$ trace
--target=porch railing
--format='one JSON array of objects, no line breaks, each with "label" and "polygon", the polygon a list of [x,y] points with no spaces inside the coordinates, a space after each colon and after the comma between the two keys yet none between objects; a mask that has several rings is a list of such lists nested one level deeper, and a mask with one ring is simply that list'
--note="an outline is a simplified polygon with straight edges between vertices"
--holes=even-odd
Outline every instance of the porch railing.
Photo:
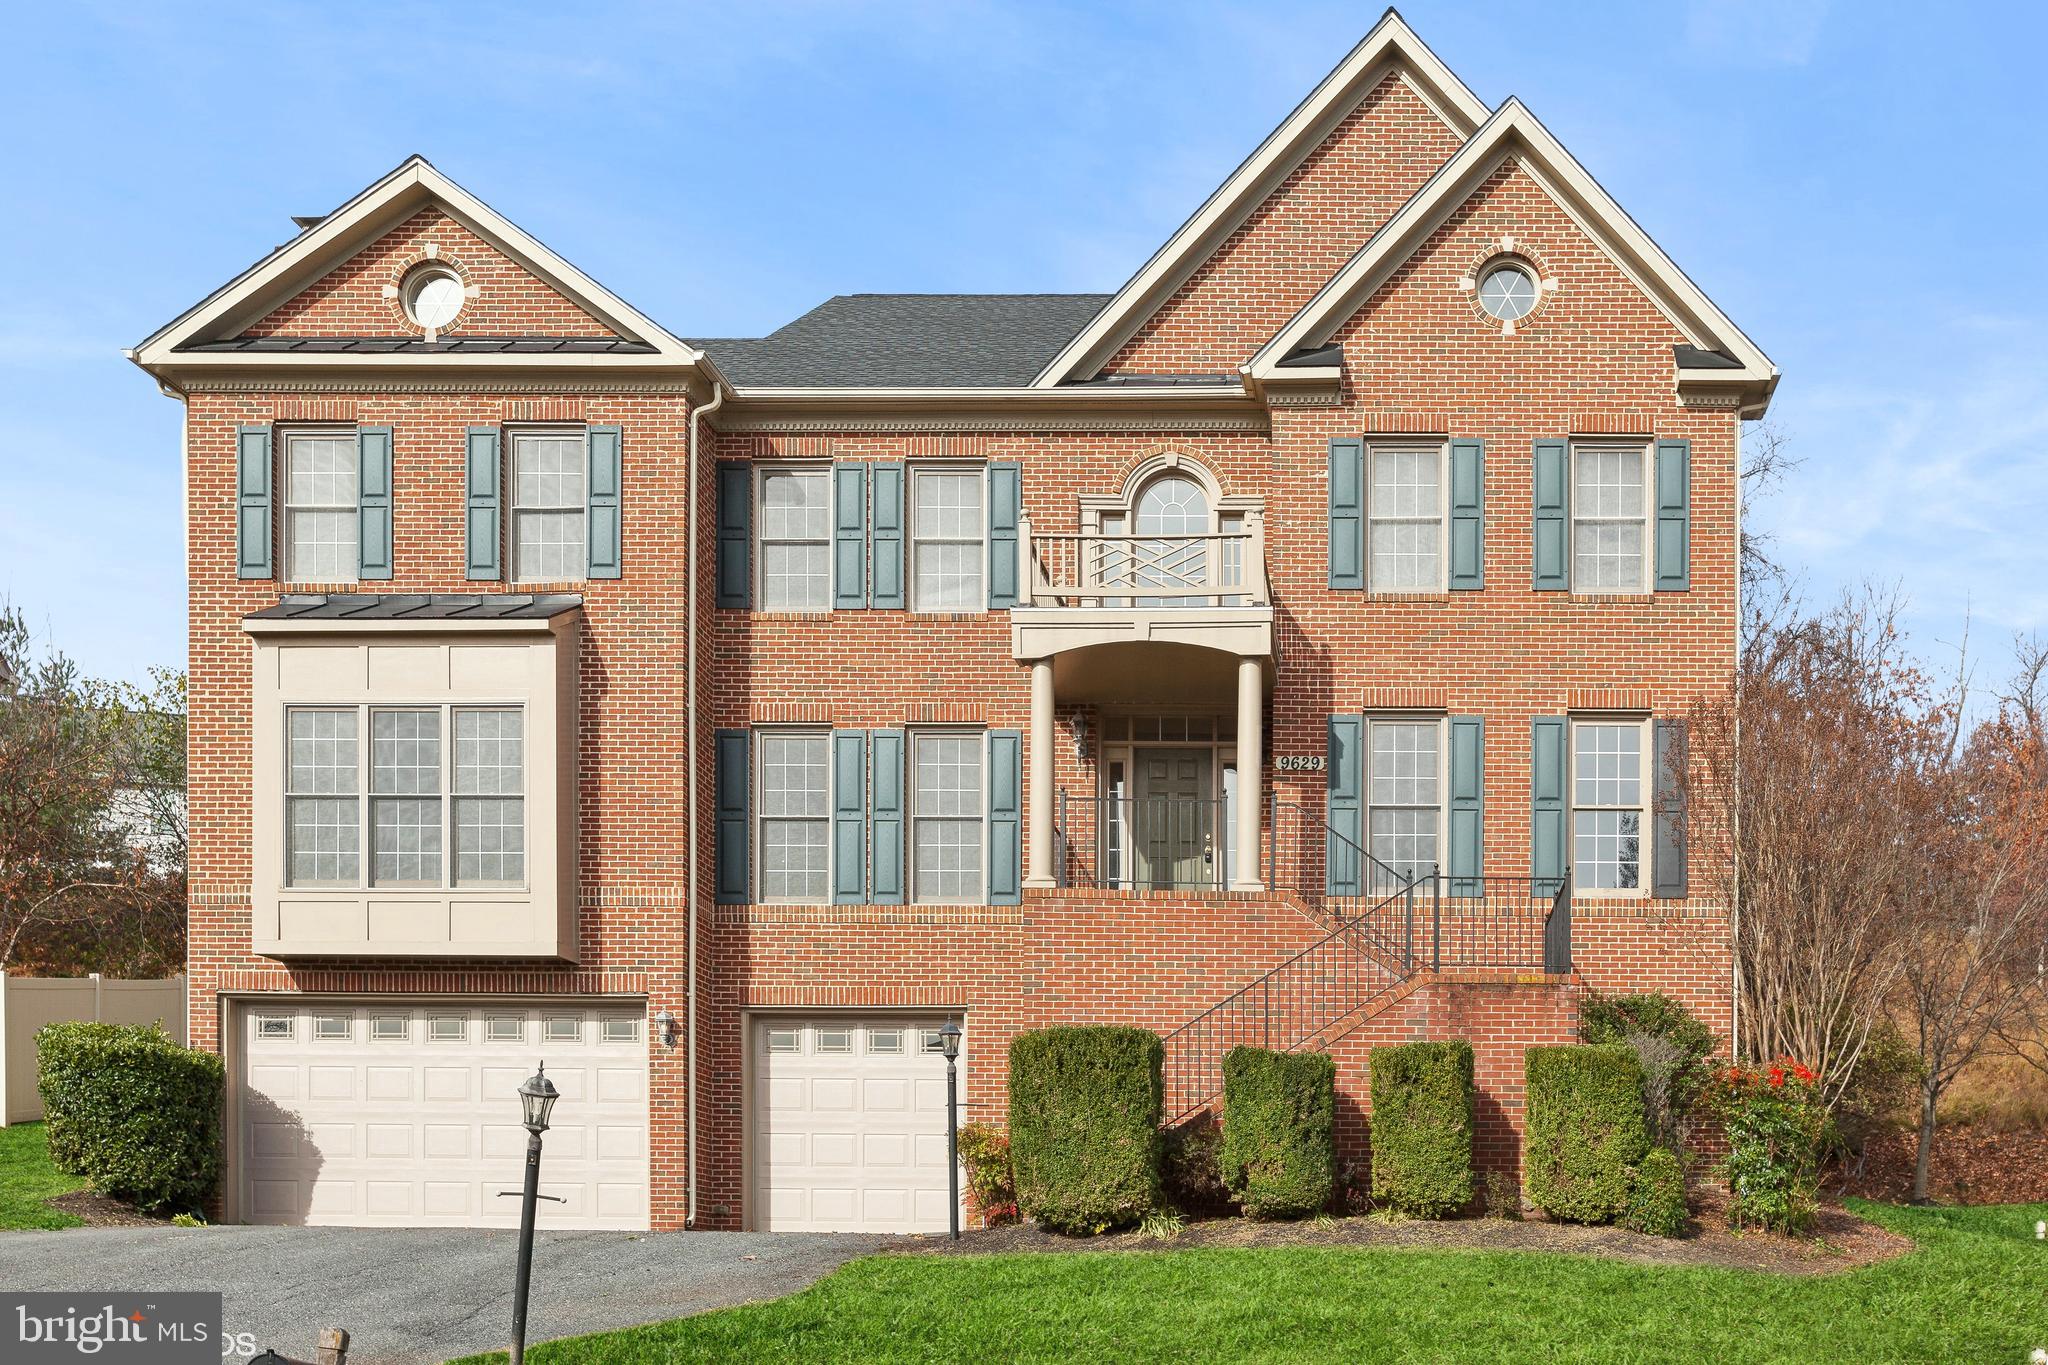
[{"label": "porch railing", "polygon": [[1156,536],[1092,533],[1036,533],[1019,526],[1021,606],[1198,607],[1269,606],[1262,520],[1253,519],[1246,529],[1203,534]]}]

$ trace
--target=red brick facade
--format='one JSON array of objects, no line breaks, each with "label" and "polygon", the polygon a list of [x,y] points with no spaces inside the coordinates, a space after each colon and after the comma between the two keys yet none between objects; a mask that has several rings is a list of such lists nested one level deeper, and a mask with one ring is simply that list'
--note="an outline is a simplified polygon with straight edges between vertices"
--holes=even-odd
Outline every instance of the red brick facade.
[{"label": "red brick facade", "polygon": [[[1531,862],[1531,720],[1579,709],[1680,716],[1729,675],[1736,641],[1736,413],[1679,401],[1671,349],[1690,338],[1526,172],[1510,162],[1449,217],[1340,330],[1345,382],[1334,402],[1249,407],[1240,419],[1035,417],[922,412],[915,403],[783,421],[738,390],[703,429],[698,488],[698,598],[686,598],[689,427],[711,384],[699,374],[231,372],[187,385],[191,616],[191,1032],[197,1045],[216,1045],[225,992],[644,994],[647,1010],[684,1014],[688,852],[685,635],[690,610],[700,623],[698,1096],[686,1094],[683,1048],[650,1043],[653,1224],[682,1224],[687,1114],[699,1122],[699,1227],[740,1227],[746,1211],[742,1050],[747,1012],[785,1006],[964,1010],[970,1035],[969,1116],[1001,1120],[1005,1044],[1017,1030],[1061,1022],[1120,1022],[1169,1031],[1326,934],[1322,908],[1295,894],[1138,894],[1026,889],[1020,905],[714,905],[711,732],[792,719],[859,729],[942,721],[1028,731],[1031,668],[1013,657],[1008,612],[933,615],[881,610],[782,615],[714,606],[719,461],[1017,461],[1033,531],[1080,530],[1077,497],[1118,492],[1129,470],[1163,451],[1200,463],[1226,492],[1262,498],[1275,634],[1265,783],[1285,802],[1320,811],[1325,776],[1275,768],[1273,756],[1322,753],[1330,716],[1386,709],[1485,717],[1485,870],[1526,875]],[[250,647],[239,620],[290,591],[509,591],[464,576],[464,428],[533,420],[619,424],[624,434],[622,576],[538,587],[582,593],[578,962],[270,960],[250,950],[251,824],[249,749]],[[1581,992],[1660,989],[1679,997],[1722,1035],[1729,1031],[1729,953],[1719,849],[1694,839],[1690,901],[1578,898],[1570,978],[1422,972],[1336,1044],[1347,1153],[1363,1148],[1366,1048],[1412,1038],[1470,1037],[1479,1051],[1482,1163],[1516,1164],[1524,1046],[1572,1038]],[[1389,78],[1114,353],[1114,374],[1236,371],[1463,141],[1402,79]],[[377,584],[294,584],[235,576],[236,428],[314,420],[393,428],[395,575]],[[1691,441],[1690,589],[1608,597],[1531,591],[1533,442],[1598,432]],[[1379,432],[1485,441],[1485,589],[1403,596],[1328,589],[1330,440]],[[421,210],[263,318],[250,335],[391,336],[407,330],[385,293],[429,239],[479,287],[455,334],[608,337],[612,330],[445,216]],[[1461,282],[1509,236],[1557,287],[1511,336],[1477,311]],[[1092,792],[1098,750],[1077,754],[1061,701],[1058,785]]]}]

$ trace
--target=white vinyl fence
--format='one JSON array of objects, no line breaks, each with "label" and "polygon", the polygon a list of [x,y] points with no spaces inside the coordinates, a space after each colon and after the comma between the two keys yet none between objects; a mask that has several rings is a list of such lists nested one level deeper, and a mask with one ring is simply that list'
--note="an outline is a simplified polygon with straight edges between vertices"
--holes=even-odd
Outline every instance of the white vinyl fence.
[{"label": "white vinyl fence", "polygon": [[33,1036],[43,1025],[63,1021],[94,1021],[121,1024],[161,1023],[168,1034],[181,1045],[186,1042],[185,979],[181,976],[158,980],[114,980],[94,976],[83,978],[35,978],[0,976],[0,1127],[44,1117],[38,1086],[38,1055]]}]

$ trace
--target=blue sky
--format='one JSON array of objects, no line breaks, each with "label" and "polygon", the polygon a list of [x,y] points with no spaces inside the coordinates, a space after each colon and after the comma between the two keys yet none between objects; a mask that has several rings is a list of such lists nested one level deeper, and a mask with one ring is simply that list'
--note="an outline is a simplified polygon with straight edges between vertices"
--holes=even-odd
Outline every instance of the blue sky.
[{"label": "blue sky", "polygon": [[[18,8],[8,26],[18,56],[0,93],[0,166],[13,189],[0,236],[0,414],[12,439],[0,463],[0,592],[92,671],[125,678],[184,657],[177,408],[119,353],[291,233],[289,214],[327,211],[415,150],[672,329],[687,335],[758,335],[838,291],[1113,290],[1379,17],[1374,4],[995,4],[991,3],[316,5],[65,3]],[[2020,163],[2048,8],[1726,0],[1668,4],[1414,4],[1402,13],[1487,104],[1517,93],[1785,372],[1773,415],[1804,464],[1760,514],[1814,594],[1870,579],[1904,586],[1918,646],[1937,657],[1969,616],[1990,667],[2013,631],[2048,627],[2048,340],[2029,316],[2048,220],[2039,176]]]}]

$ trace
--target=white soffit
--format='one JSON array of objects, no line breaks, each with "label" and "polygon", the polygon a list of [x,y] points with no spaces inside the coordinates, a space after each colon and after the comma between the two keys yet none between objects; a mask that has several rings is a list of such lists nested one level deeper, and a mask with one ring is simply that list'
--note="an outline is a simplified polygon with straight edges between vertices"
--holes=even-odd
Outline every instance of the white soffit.
[{"label": "white soffit", "polygon": [[1396,11],[1389,9],[1377,25],[1264,141],[1032,382],[1039,388],[1091,377],[1285,179],[1388,74],[1398,74],[1456,135],[1466,139],[1487,119],[1488,109],[1415,34]]}]

